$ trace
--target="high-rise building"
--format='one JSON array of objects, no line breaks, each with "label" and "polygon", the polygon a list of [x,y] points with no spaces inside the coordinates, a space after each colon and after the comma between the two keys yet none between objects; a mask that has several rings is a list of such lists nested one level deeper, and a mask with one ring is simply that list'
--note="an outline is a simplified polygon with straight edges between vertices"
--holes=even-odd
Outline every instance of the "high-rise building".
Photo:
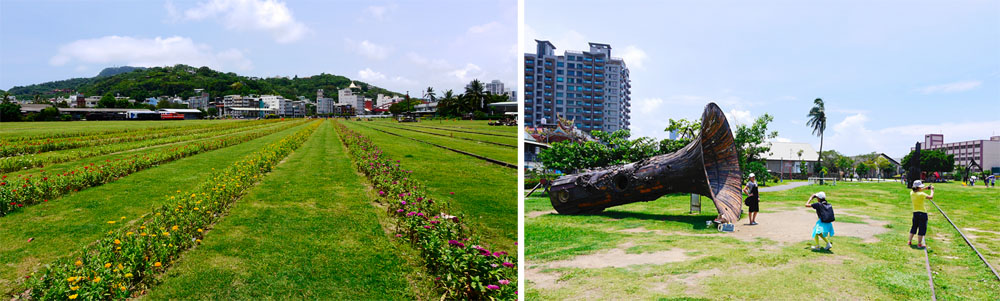
[{"label": "high-rise building", "polygon": [[611,46],[607,44],[589,43],[589,51],[565,51],[563,55],[555,55],[556,47],[548,41],[536,40],[536,54],[525,53],[524,119],[526,126],[532,127],[557,123],[557,117],[572,120],[579,129],[586,131],[599,130],[611,132],[621,129],[628,129],[630,125],[630,88],[629,71],[623,59],[611,56]]},{"label": "high-rise building", "polygon": [[492,81],[488,83],[484,83],[484,90],[492,95],[501,95],[505,93],[506,91],[504,88],[504,84],[502,81],[498,80],[492,80]]},{"label": "high-rise building", "polygon": [[349,87],[342,89],[338,90],[338,103],[343,104],[350,104],[356,110],[355,113],[357,115],[365,115],[365,98],[360,94],[355,94],[352,89],[360,89],[352,82]]}]

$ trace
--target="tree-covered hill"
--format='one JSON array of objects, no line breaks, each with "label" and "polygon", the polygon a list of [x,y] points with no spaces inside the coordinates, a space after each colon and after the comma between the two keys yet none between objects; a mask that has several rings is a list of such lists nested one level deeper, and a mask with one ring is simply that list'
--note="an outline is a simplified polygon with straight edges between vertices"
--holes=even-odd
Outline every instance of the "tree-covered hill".
[{"label": "tree-covered hill", "polygon": [[[120,67],[110,71],[106,68],[101,74],[123,72],[109,76],[89,78],[79,78],[11,88],[8,92],[19,98],[29,98],[37,94],[47,98],[68,95],[74,91],[82,93],[87,96],[111,94],[126,96],[136,99],[161,96],[172,96],[189,97],[195,95],[194,89],[204,89],[213,97],[235,94],[243,95],[256,94],[267,94],[280,95],[286,98],[295,99],[300,95],[315,99],[317,89],[324,89],[326,97],[336,98],[336,89],[349,86],[351,81],[348,77],[326,74],[315,75],[310,77],[280,78],[258,78],[241,76],[231,72],[227,73],[219,72],[206,67],[197,68],[185,65],[177,65],[170,67],[156,67],[150,68]],[[401,95],[363,82],[354,81],[366,97],[373,97],[378,94]]]}]

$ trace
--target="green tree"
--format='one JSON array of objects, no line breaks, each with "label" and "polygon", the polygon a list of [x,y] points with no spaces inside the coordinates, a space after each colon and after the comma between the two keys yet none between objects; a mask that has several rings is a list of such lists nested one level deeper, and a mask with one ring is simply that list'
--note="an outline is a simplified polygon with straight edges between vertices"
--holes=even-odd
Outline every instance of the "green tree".
[{"label": "green tree", "polygon": [[841,156],[836,159],[835,165],[839,171],[839,174],[849,173],[853,165],[853,161],[849,158],[845,156]]},{"label": "green tree", "polygon": [[213,116],[213,117],[218,115],[218,109],[215,107],[208,107],[205,114],[207,116]]},{"label": "green tree", "polygon": [[601,131],[595,131],[591,133],[597,141],[589,141],[582,143],[577,143],[570,141],[562,141],[553,143],[551,147],[542,151],[539,155],[539,159],[546,168],[560,170],[566,172],[574,172],[580,169],[602,167],[633,162],[663,153],[658,142],[651,138],[645,137],[629,140],[630,133],[626,130],[619,130],[612,133],[608,133]]},{"label": "green tree", "polygon": [[865,162],[859,162],[855,168],[856,172],[860,178],[864,178],[867,174],[869,170],[869,165]]},{"label": "green tree", "polygon": [[752,125],[738,125],[735,132],[734,139],[739,158],[738,158],[740,167],[744,174],[744,178],[748,178],[749,171],[746,167],[748,162],[763,161],[761,155],[769,152],[771,145],[768,140],[773,139],[778,136],[778,131],[768,131],[768,125],[774,118],[770,115],[765,113],[757,118]]},{"label": "green tree", "polygon": [[[933,172],[949,172],[953,171],[955,166],[954,155],[950,155],[938,150],[921,150],[921,158],[919,165],[921,171],[930,173]],[[914,162],[911,162],[911,158],[915,151],[912,151],[904,157],[901,163],[904,169],[905,170],[909,170]],[[979,164],[983,164],[980,161]]]},{"label": "green tree", "polygon": [[[823,153],[823,142],[824,134],[827,123],[827,118],[825,114],[825,110],[824,101],[820,98],[816,98],[814,101],[814,107],[811,108],[808,114],[809,119],[807,123],[807,126],[811,127],[814,135],[820,136],[821,141],[819,153]],[[822,165],[822,157],[820,157],[817,167]]]},{"label": "green tree", "polygon": [[4,99],[0,104],[0,121],[6,122],[22,121],[21,107],[19,104],[9,101],[9,94],[5,93]]},{"label": "green tree", "polygon": [[485,105],[485,97],[486,93],[483,84],[478,79],[474,79],[470,84],[466,86],[464,94],[468,102],[469,112],[480,110],[480,111],[484,110]]},{"label": "green tree", "polygon": [[427,87],[427,89],[424,93],[424,97],[430,101],[430,102],[434,102],[436,99],[436,94],[433,88],[434,87]]},{"label": "green tree", "polygon": [[100,108],[117,108],[117,102],[114,96],[109,92],[102,96],[101,98],[98,102],[97,107]]}]

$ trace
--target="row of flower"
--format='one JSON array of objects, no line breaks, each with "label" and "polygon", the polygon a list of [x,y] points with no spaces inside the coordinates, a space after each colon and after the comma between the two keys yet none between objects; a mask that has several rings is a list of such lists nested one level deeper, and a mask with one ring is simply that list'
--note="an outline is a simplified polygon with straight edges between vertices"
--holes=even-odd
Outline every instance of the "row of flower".
[{"label": "row of flower", "polygon": [[306,141],[321,123],[316,122],[279,141],[266,146],[224,169],[215,173],[198,188],[169,197],[168,205],[157,208],[124,227],[115,227],[114,223],[125,222],[126,218],[106,222],[114,229],[98,241],[85,248],[77,255],[68,256],[46,266],[44,270],[34,273],[25,282],[25,294],[34,299],[49,300],[64,299],[124,299],[136,296],[152,285],[155,276],[163,272],[185,251],[200,243],[205,230],[227,212],[236,201],[266,173]]},{"label": "row of flower", "polygon": [[36,153],[101,145],[154,139],[179,135],[192,134],[219,129],[233,128],[246,125],[238,121],[218,124],[201,124],[186,126],[166,128],[147,128],[139,130],[132,130],[126,134],[118,133],[91,135],[83,135],[64,138],[52,138],[29,140],[14,142],[0,142],[0,157]]},{"label": "row of flower", "polygon": [[65,194],[111,182],[128,175],[157,165],[201,153],[239,144],[259,138],[302,123],[298,122],[283,123],[279,126],[257,131],[251,131],[246,133],[221,137],[214,139],[195,141],[181,145],[159,152],[135,154],[120,159],[108,160],[100,164],[92,163],[51,175],[43,172],[37,175],[19,175],[15,177],[0,176],[0,217],[4,216],[23,207],[48,201]]},{"label": "row of flower", "polygon": [[515,299],[517,294],[515,257],[503,251],[493,251],[470,235],[470,230],[462,222],[462,215],[449,210],[448,202],[431,198],[422,184],[411,178],[412,171],[404,169],[398,160],[394,161],[386,156],[370,139],[337,123],[335,127],[359,170],[367,176],[382,200],[388,204],[388,211],[396,223],[396,237],[407,241],[421,252],[428,270],[436,277],[434,281],[446,291],[446,296],[451,299]]},{"label": "row of flower", "polygon": [[[255,121],[243,123],[231,123],[224,127],[214,127],[183,133],[176,133],[158,138],[118,143],[100,144],[90,147],[85,147],[60,151],[47,152],[40,154],[29,154],[0,158],[0,173],[10,172],[70,161],[136,149],[197,139],[201,139],[236,133],[251,130],[257,130],[261,128],[276,125],[272,122]],[[230,125],[240,125],[234,127]]]}]

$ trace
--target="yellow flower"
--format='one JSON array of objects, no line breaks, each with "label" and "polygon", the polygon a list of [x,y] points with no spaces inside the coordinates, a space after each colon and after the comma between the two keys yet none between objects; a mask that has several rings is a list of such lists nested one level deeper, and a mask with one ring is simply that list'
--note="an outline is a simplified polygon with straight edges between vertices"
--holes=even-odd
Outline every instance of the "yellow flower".
[{"label": "yellow flower", "polygon": [[192,198],[196,197],[196,194],[192,193],[191,196]]},{"label": "yellow flower", "polygon": [[164,236],[168,236],[171,234],[168,232],[164,232],[163,234]]},{"label": "yellow flower", "polygon": [[194,207],[193,209],[194,211],[198,211],[200,209],[198,207]]},{"label": "yellow flower", "polygon": [[119,269],[123,269],[123,268],[122,264],[118,264],[117,267]]},{"label": "yellow flower", "polygon": [[68,295],[69,299],[76,299],[78,296],[78,294],[74,294],[69,296]]},{"label": "yellow flower", "polygon": [[121,244],[121,241],[119,239],[115,239],[114,242],[114,244],[119,245],[117,244]]},{"label": "yellow flower", "polygon": [[144,229],[147,227],[145,226],[140,226],[140,229]]},{"label": "yellow flower", "polygon": [[75,291],[79,289],[79,286],[72,286],[74,287],[70,287],[72,291]]},{"label": "yellow flower", "polygon": [[201,233],[202,231],[203,233],[203,229],[199,228],[198,227],[197,232]]},{"label": "yellow flower", "polygon": [[132,232],[127,232],[126,235],[131,235],[135,233]]},{"label": "yellow flower", "polygon": [[124,216],[122,216],[121,219],[124,220],[127,218]]},{"label": "yellow flower", "polygon": [[125,286],[121,286],[120,289],[121,291],[125,291],[126,289],[126,287]]},{"label": "yellow flower", "polygon": [[114,224],[116,222],[114,221],[109,221],[106,223],[110,224]]},{"label": "yellow flower", "polygon": [[199,243],[201,242],[201,239],[196,239],[196,242]]},{"label": "yellow flower", "polygon": [[147,236],[147,233],[140,233],[141,236]]},{"label": "yellow flower", "polygon": [[161,262],[155,262],[154,265],[154,267],[160,267],[162,266]]},{"label": "yellow flower", "polygon": [[100,282],[102,278],[100,277],[95,277],[93,280],[94,283],[98,283]]},{"label": "yellow flower", "polygon": [[175,226],[172,227],[171,230],[176,231],[180,228],[179,227],[175,225]]},{"label": "yellow flower", "polygon": [[111,263],[107,263],[103,266],[106,268],[110,268],[112,265]]},{"label": "yellow flower", "polygon": [[69,277],[68,279],[67,277],[67,282],[74,282],[76,279],[76,277]]},{"label": "yellow flower", "polygon": [[124,276],[124,277],[129,278],[130,278],[134,275],[131,273],[126,273]]},{"label": "yellow flower", "polygon": [[82,266],[82,261],[78,260],[74,263],[75,265],[76,266]]}]

